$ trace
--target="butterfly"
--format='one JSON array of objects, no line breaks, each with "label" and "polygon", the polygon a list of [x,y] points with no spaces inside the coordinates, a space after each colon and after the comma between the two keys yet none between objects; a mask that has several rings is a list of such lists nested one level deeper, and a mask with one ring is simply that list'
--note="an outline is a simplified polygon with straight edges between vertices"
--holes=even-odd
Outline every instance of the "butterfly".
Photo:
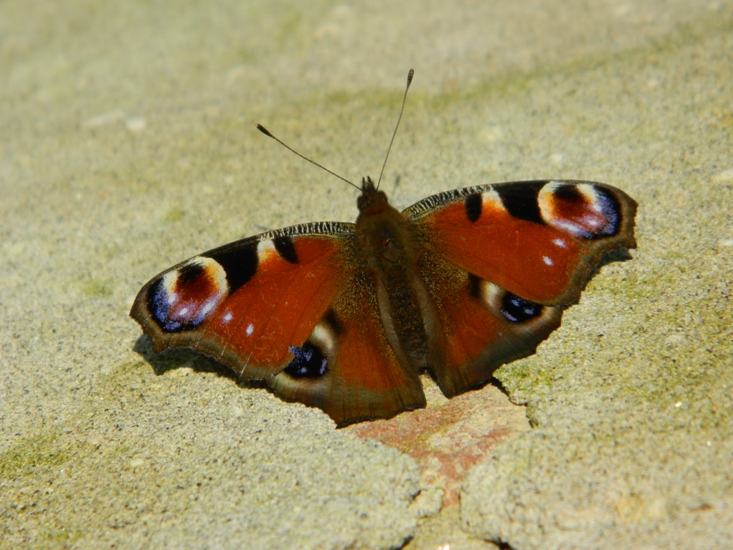
[{"label": "butterfly", "polygon": [[399,212],[369,176],[361,182],[356,223],[314,222],[269,231],[199,254],[156,275],[139,291],[130,314],[149,336],[156,352],[175,347],[192,348],[229,366],[244,379],[266,380],[273,392],[289,401],[298,401],[324,410],[339,426],[368,419],[385,418],[427,405],[419,374],[427,369],[447,398],[485,384],[500,365],[529,355],[559,326],[564,308],[578,301],[583,286],[609,250],[635,248],[634,225],[637,203],[626,193],[605,183],[569,180],[526,181],[481,185],[437,193]]}]

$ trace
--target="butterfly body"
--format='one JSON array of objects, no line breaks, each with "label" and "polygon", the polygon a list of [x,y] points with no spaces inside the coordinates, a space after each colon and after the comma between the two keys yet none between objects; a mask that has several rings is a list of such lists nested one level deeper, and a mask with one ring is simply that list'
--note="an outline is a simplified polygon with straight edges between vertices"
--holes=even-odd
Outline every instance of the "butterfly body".
[{"label": "butterfly body", "polygon": [[633,232],[636,204],[626,193],[606,184],[572,181],[538,181],[476,186],[432,195],[399,213],[368,178],[363,179],[357,223],[316,222],[263,233],[196,256],[157,275],[140,290],[131,312],[159,351],[172,347],[189,347],[218,359],[247,379],[264,379],[279,396],[321,408],[340,425],[365,419],[386,417],[426,405],[418,373],[428,370],[448,398],[487,381],[501,364],[529,355],[559,325],[563,308],[577,301],[583,285],[608,250],[636,247]]},{"label": "butterfly body", "polygon": [[391,346],[398,356],[401,363],[418,370],[427,367],[427,357],[429,353],[429,342],[427,324],[431,316],[426,298],[427,290],[416,269],[419,260],[423,254],[423,249],[409,223],[402,214],[390,205],[384,193],[376,190],[371,180],[367,178],[363,181],[362,194],[358,202],[360,213],[354,230],[362,268],[371,280],[375,293],[381,321]]}]

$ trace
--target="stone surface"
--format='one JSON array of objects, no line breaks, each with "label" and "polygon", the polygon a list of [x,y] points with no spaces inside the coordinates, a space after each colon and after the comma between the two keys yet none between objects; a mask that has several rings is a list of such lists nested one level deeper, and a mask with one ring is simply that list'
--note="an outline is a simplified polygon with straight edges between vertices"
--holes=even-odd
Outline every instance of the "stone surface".
[{"label": "stone surface", "polygon": [[[526,0],[508,3],[461,1],[350,2],[120,2],[13,0],[2,3],[0,37],[0,547],[138,547],[377,548],[492,548],[482,538],[506,541],[512,548],[731,547],[732,368],[731,327],[733,139],[732,3],[648,0],[635,3]],[[416,78],[383,185],[398,208],[445,189],[481,183],[551,177],[602,180],[623,188],[640,202],[639,247],[632,261],[606,264],[537,355],[501,369],[499,376],[514,405],[490,386],[450,404],[398,417],[387,430],[377,423],[338,431],[321,412],[280,401],[261,388],[240,384],[216,364],[186,352],[155,355],[127,313],[137,289],[155,273],[191,255],[249,234],[306,221],[355,219],[354,192],[279,148],[253,128],[259,121],[298,149],[352,180],[378,173],[393,126],[407,69],[413,66]],[[421,423],[423,441],[404,431]],[[520,421],[524,403],[533,429]],[[460,507],[450,505],[463,481]],[[441,489],[448,503],[438,513]]]},{"label": "stone surface", "polygon": [[[574,113],[586,125],[599,130],[587,133],[586,140],[599,142],[620,171],[609,181],[626,182],[641,205],[638,227],[639,248],[633,261],[605,266],[591,283],[579,306],[567,312],[562,329],[542,347],[538,357],[508,365],[497,374],[516,402],[526,403],[534,429],[497,448],[490,460],[476,467],[466,479],[461,501],[464,526],[474,534],[521,548],[718,548],[733,547],[733,306],[731,299],[733,271],[730,213],[733,209],[730,175],[732,135],[731,114],[733,43],[730,7],[716,16],[706,16],[671,33],[666,39],[578,74],[577,90],[590,81],[604,83],[593,96],[600,109]],[[547,87],[541,80],[530,87],[528,96],[548,98]],[[550,92],[560,101],[563,89]],[[625,78],[609,78],[624,69]]]},{"label": "stone surface", "polygon": [[254,548],[344,548],[356,546],[382,548],[399,547],[414,530],[418,515],[409,506],[419,489],[419,472],[411,459],[381,445],[334,432],[332,422],[317,411],[298,405],[287,407],[261,389],[241,390],[228,378],[183,367],[158,377],[138,361],[101,378],[102,384],[83,399],[75,400],[76,420],[38,427],[35,433],[22,436],[4,452],[0,472],[3,501],[3,544],[9,548],[71,545],[78,548],[120,547],[125,548],[199,546],[239,548],[245,543]]},{"label": "stone surface", "polygon": [[[492,385],[457,396],[449,400],[443,396],[436,384],[427,376],[422,377],[428,403],[427,408],[401,414],[391,419],[361,423],[346,427],[343,431],[365,438],[379,441],[391,447],[398,449],[414,458],[421,470],[421,485],[424,491],[440,491],[442,506],[450,507],[458,504],[460,487],[465,475],[469,469],[490,455],[495,445],[529,429],[524,408],[513,405],[497,387]],[[442,507],[438,506],[435,513]]]}]

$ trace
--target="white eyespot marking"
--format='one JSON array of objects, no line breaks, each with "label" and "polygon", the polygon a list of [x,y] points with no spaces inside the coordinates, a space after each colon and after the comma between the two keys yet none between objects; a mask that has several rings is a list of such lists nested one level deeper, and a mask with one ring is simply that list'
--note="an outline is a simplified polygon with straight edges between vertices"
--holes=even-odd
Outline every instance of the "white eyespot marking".
[{"label": "white eyespot marking", "polygon": [[562,184],[561,182],[553,181],[544,185],[540,190],[538,194],[537,200],[542,219],[549,225],[568,232],[568,228],[563,225],[564,221],[558,210],[555,194]]},{"label": "white eyespot marking", "polygon": [[479,295],[485,306],[493,310],[498,310],[501,299],[501,295],[503,294],[503,289],[491,282],[481,279],[479,283]]},{"label": "white eyespot marking", "polygon": [[589,239],[606,236],[614,234],[618,212],[600,188],[588,183],[574,183],[553,181],[543,186],[538,195],[538,202],[542,219],[549,225],[578,238]]},{"label": "white eyespot marking", "polygon": [[576,189],[583,195],[590,205],[593,210],[599,214],[603,214],[603,210],[602,205],[599,199],[599,194],[597,190],[591,185],[587,184],[577,184]]},{"label": "white eyespot marking", "polygon": [[329,356],[333,354],[335,349],[335,336],[332,329],[325,323],[321,320],[315,327],[309,338],[309,340],[318,346],[323,352],[325,356]]},{"label": "white eyespot marking", "polygon": [[504,289],[493,283],[470,275],[468,288],[472,296],[480,301],[501,323],[497,328],[497,333],[501,338],[510,338],[509,345],[512,346],[512,339],[518,338],[522,340],[527,337],[527,329],[543,331],[547,334],[558,326],[561,312],[559,307],[547,306],[520,297]]},{"label": "white eyespot marking", "polygon": [[[218,262],[211,258],[201,256],[197,256],[188,261],[186,265],[197,266],[202,269],[202,276],[206,277],[214,288],[214,294],[223,295],[229,292],[229,286],[224,268]],[[180,269],[185,269],[185,266]]]},{"label": "white eyespot marking", "polygon": [[546,222],[554,216],[554,196],[557,190],[563,183],[556,181],[551,181],[544,185],[540,190],[537,198],[542,217]]},{"label": "white eyespot marking", "polygon": [[547,256],[543,256],[542,259],[545,264],[549,266],[555,265],[552,259]]},{"label": "white eyespot marking", "polygon": [[329,310],[316,325],[306,341],[301,346],[290,346],[289,350],[292,355],[291,362],[285,367],[283,375],[298,378],[306,377],[313,380],[322,378],[329,373],[329,362],[335,358],[338,334],[344,329],[334,312]]},{"label": "white eyespot marking", "polygon": [[188,314],[189,310],[189,308],[188,307],[184,307],[178,311],[178,315],[182,317],[186,316]]},{"label": "white eyespot marking", "polygon": [[254,331],[254,326],[251,322],[247,327],[245,332],[247,336],[251,336]]},{"label": "white eyespot marking", "polygon": [[179,275],[179,270],[173,270],[164,275],[161,281],[161,285],[164,292],[164,298],[168,306],[171,306],[179,300],[179,296],[176,292],[176,286]]},{"label": "white eyespot marking", "polygon": [[273,257],[279,257],[279,255],[272,240],[263,240],[258,242],[257,247],[257,253],[259,261],[263,263],[269,259]]},{"label": "white eyespot marking", "polygon": [[567,248],[567,244],[566,241],[560,238],[557,238],[552,241],[552,243],[561,248]]},{"label": "white eyespot marking", "polygon": [[232,320],[233,316],[230,310],[222,318],[225,323],[229,323]]}]

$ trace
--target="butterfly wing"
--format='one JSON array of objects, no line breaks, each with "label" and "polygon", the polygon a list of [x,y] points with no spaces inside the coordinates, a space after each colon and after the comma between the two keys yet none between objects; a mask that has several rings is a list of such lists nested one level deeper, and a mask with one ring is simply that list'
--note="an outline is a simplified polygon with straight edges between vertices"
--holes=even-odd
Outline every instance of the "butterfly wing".
[{"label": "butterfly wing", "polygon": [[131,315],[151,338],[156,351],[174,347],[187,347],[214,357],[248,379],[266,379],[275,392],[284,398],[323,408],[339,425],[364,418],[390,416],[404,409],[424,406],[424,396],[416,373],[408,373],[400,366],[387,342],[368,280],[354,266],[353,224],[313,223],[283,229],[248,238],[196,256],[157,275],[141,289],[132,307]]},{"label": "butterfly wing", "polygon": [[577,301],[583,285],[606,252],[620,247],[635,248],[633,232],[636,204],[626,193],[606,184],[571,181],[532,181],[472,187],[431,196],[405,210],[404,214],[414,225],[417,237],[426,251],[418,267],[431,292],[442,333],[442,360],[432,362],[431,367],[442,390],[448,397],[486,381],[500,364],[532,354],[540,342],[559,326],[563,307]]}]

